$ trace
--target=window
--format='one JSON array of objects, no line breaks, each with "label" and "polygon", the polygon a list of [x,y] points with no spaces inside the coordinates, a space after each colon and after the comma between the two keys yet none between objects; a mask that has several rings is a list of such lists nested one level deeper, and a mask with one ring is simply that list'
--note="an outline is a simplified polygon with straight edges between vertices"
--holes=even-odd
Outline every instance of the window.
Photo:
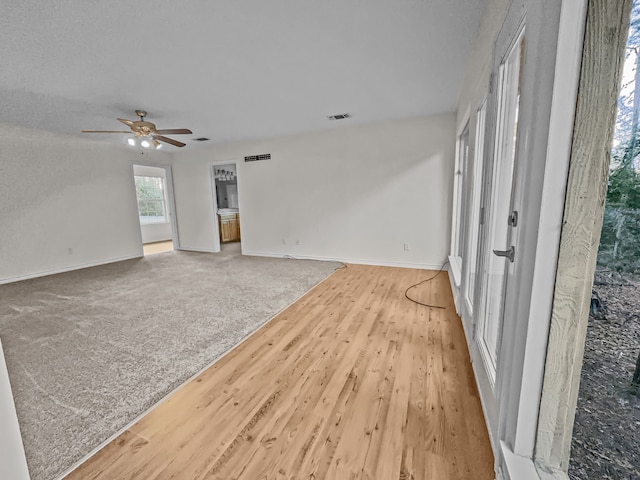
[{"label": "window", "polygon": [[461,278],[462,257],[463,249],[464,231],[466,211],[465,207],[466,197],[465,189],[468,181],[468,174],[467,170],[468,166],[469,142],[469,124],[467,123],[459,137],[454,181],[454,218],[452,234],[451,256],[450,258],[451,270],[456,284],[460,286]]},{"label": "window", "polygon": [[135,176],[135,181],[136,191],[140,221],[141,225],[160,223],[168,223],[166,208],[165,191],[165,179],[161,177]]},{"label": "window", "polygon": [[469,127],[468,122],[459,138],[458,155],[456,173],[455,171],[457,213],[456,218],[456,230],[454,238],[453,252],[454,256],[462,257],[462,246],[464,237],[465,197],[465,190],[468,180],[468,174],[467,170],[468,166],[469,138]]},{"label": "window", "polygon": [[477,120],[475,132],[475,147],[472,172],[473,177],[473,181],[468,208],[466,231],[467,231],[467,239],[465,259],[464,276],[465,299],[470,314],[473,310],[473,299],[477,275],[477,264],[479,237],[480,213],[480,207],[484,154],[484,139],[486,108],[486,100],[477,112]]}]

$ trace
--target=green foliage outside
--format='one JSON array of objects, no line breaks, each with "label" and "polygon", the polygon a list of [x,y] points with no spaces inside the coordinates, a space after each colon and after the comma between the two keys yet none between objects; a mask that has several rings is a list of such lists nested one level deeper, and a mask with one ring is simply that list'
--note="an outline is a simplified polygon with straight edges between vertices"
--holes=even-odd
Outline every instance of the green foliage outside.
[{"label": "green foliage outside", "polygon": [[162,198],[163,194],[161,178],[157,177],[153,177],[135,176],[135,181],[137,197],[140,199],[155,199]]},{"label": "green foliage outside", "polygon": [[601,238],[600,249],[598,255],[598,268],[631,274],[640,274],[640,176],[634,165],[633,149],[629,148],[630,142],[613,153],[612,160]]},{"label": "green foliage outside", "polygon": [[[631,13],[629,34],[626,50],[620,95],[617,102],[618,109],[614,134],[614,148],[612,152],[610,172],[597,266],[602,270],[615,271],[624,274],[636,276],[640,273],[640,176],[638,172],[640,168],[640,1],[634,0]],[[628,391],[636,395],[640,395],[640,354],[638,354],[635,371]]]},{"label": "green foliage outside", "polygon": [[137,194],[139,213],[140,217],[165,217],[164,204],[164,196],[162,178],[153,177],[135,176],[136,196]]},{"label": "green foliage outside", "polygon": [[[640,162],[640,136],[638,132],[638,123],[636,119],[633,126],[631,139],[622,144],[612,152],[611,164],[607,195],[597,262],[598,269],[611,270],[626,274],[636,275],[640,274],[640,176],[638,172],[638,166]],[[640,353],[637,358],[635,371],[628,391],[634,395],[640,395]]]},{"label": "green foliage outside", "polygon": [[629,34],[625,56],[625,64],[620,95],[617,102],[618,109],[614,137],[615,147],[612,152],[610,173],[598,260],[598,268],[633,275],[640,274],[640,177],[638,173],[640,164],[640,1],[634,1],[631,14]]}]

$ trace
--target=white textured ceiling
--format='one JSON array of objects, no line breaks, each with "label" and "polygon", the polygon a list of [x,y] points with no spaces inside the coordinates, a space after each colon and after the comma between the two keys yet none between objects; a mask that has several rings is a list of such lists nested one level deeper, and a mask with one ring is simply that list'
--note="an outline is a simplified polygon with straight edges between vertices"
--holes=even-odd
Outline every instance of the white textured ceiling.
[{"label": "white textured ceiling", "polygon": [[[137,0],[88,1],[84,0],[3,0],[0,9],[0,122],[78,135],[81,129],[122,130],[115,117],[135,119],[134,108],[146,109],[158,128],[191,128],[195,135],[174,136],[195,148],[192,138],[205,136],[216,142],[275,136],[454,110],[486,0]],[[351,112],[353,119],[330,122],[327,115]],[[106,140],[123,141],[116,134]]]}]

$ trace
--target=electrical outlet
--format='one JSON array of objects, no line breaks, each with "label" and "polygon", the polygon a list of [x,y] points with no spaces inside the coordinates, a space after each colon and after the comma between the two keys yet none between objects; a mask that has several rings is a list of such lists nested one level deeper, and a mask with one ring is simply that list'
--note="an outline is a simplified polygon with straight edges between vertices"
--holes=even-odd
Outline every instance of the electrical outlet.
[{"label": "electrical outlet", "polygon": [[68,255],[72,255],[73,254],[73,250],[72,248],[68,248],[67,251]]},{"label": "electrical outlet", "polygon": [[282,238],[282,245],[286,245],[286,239],[284,238]]},{"label": "electrical outlet", "polygon": [[409,244],[410,243],[406,242],[404,244],[404,251],[409,251],[410,247],[409,249]]},{"label": "electrical outlet", "polygon": [[300,240],[298,239],[296,239],[296,245],[299,246],[300,244]]}]

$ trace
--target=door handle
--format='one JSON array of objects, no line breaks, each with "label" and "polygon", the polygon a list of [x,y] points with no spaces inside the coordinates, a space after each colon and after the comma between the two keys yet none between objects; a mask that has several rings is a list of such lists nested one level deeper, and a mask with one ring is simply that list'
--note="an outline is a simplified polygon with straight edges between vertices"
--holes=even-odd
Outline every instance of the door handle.
[{"label": "door handle", "polygon": [[515,258],[515,250],[514,246],[512,246],[507,250],[493,250],[493,252],[496,256],[508,258],[511,263],[513,263]]}]

